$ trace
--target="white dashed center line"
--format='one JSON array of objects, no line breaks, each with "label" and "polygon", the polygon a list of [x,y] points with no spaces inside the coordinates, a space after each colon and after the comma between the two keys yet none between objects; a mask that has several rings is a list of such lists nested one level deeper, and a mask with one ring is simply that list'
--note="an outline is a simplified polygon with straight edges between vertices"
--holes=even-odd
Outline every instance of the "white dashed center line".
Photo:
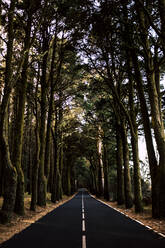
[{"label": "white dashed center line", "polygon": [[85,232],[85,220],[82,220],[82,231]]},{"label": "white dashed center line", "polygon": [[84,234],[85,230],[85,213],[84,206],[84,202],[83,191],[82,194],[82,233],[83,231],[82,238],[82,248],[86,248],[86,235]]},{"label": "white dashed center line", "polygon": [[82,237],[82,248],[86,248],[86,236],[84,234]]}]

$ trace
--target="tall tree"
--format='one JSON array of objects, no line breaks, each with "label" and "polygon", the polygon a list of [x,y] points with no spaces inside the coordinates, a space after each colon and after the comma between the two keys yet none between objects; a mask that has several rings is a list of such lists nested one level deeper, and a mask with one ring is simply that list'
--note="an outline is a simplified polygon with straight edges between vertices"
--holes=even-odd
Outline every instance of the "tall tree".
[{"label": "tall tree", "polygon": [[7,50],[6,61],[5,78],[4,93],[1,105],[0,112],[0,146],[1,158],[4,168],[5,173],[4,188],[4,192],[3,197],[4,197],[2,209],[0,213],[1,218],[1,222],[5,223],[9,221],[11,217],[12,211],[14,210],[16,191],[17,178],[17,174],[16,171],[11,162],[9,149],[8,140],[5,133],[5,125],[8,107],[10,95],[12,90],[13,85],[12,78],[12,61],[13,51],[14,31],[13,27],[14,13],[16,1],[12,0],[10,4],[10,6],[8,14],[8,35]]},{"label": "tall tree", "polygon": [[12,159],[13,164],[16,168],[18,176],[15,207],[15,212],[22,215],[24,214],[24,176],[21,165],[23,137],[24,114],[25,108],[26,95],[27,83],[28,85],[27,78],[28,62],[29,54],[31,39],[31,35],[32,17],[34,10],[33,5],[32,7],[32,2],[28,2],[28,3],[25,7],[25,17],[27,14],[27,21],[25,29],[25,35],[24,46],[25,54],[24,63],[23,63],[21,76],[18,80],[17,85],[17,90],[16,88],[18,99],[18,106],[17,110],[18,112],[15,121],[15,130],[13,146],[13,153],[14,155]]}]

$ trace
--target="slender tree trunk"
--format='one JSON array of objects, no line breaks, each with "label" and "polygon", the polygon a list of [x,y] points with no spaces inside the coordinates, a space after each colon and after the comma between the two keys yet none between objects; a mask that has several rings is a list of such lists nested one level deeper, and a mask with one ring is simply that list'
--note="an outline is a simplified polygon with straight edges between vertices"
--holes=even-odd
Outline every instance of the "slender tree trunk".
[{"label": "slender tree trunk", "polygon": [[62,128],[63,112],[62,101],[63,95],[61,90],[59,94],[60,99],[59,104],[59,120],[58,127],[59,125],[58,130],[58,137],[59,143],[58,148],[59,152],[58,150],[59,158],[58,156],[59,163],[58,161],[59,165],[58,167],[59,175],[59,199],[62,199],[63,190],[62,189],[62,180],[63,164],[63,132]]},{"label": "slender tree trunk", "polygon": [[117,123],[116,126],[116,133],[117,149],[116,153],[117,165],[117,201],[118,205],[120,205],[124,204],[124,180],[123,169],[124,165],[123,158],[123,148],[121,132],[121,128],[119,123]]},{"label": "slender tree trunk", "polygon": [[89,158],[90,164],[90,169],[92,177],[92,183],[93,187],[92,185],[93,191],[92,193],[95,195],[97,194],[97,176],[95,165],[94,167],[95,164],[92,159],[92,157]]},{"label": "slender tree trunk", "polygon": [[131,127],[131,142],[133,155],[134,173],[134,196],[135,212],[143,212],[142,196],[141,181],[140,169],[139,158],[138,136],[138,127],[136,122],[136,118],[134,102],[134,90],[132,74],[132,62],[131,57],[129,51],[128,52],[127,64],[128,68],[129,86],[129,99],[130,113],[133,129],[133,131]]},{"label": "slender tree trunk", "polygon": [[108,167],[107,152],[107,148],[105,144],[103,146],[104,157],[103,155],[103,160],[104,176],[104,197],[108,202],[110,198],[109,191],[109,182],[108,178],[109,180],[108,175]]},{"label": "slender tree trunk", "polygon": [[22,154],[23,135],[24,119],[24,114],[26,97],[27,81],[27,76],[28,62],[30,45],[30,41],[31,27],[32,19],[31,12],[28,16],[28,19],[26,28],[25,33],[26,33],[25,38],[25,50],[26,52],[22,70],[21,78],[19,82],[17,82],[17,90],[19,99],[17,116],[15,126],[14,146],[13,155],[14,153],[13,160],[13,164],[16,168],[18,175],[17,189],[16,193],[15,212],[18,214],[23,215],[24,213],[24,176],[23,171],[21,166]]},{"label": "slender tree trunk", "polygon": [[30,208],[32,211],[36,211],[36,208],[38,196],[38,174],[40,155],[40,145],[39,128],[39,119],[37,98],[38,90],[38,86],[40,74],[40,64],[38,64],[38,77],[36,89],[35,94],[35,115],[36,119],[35,134],[35,157],[32,169],[32,183],[31,181],[32,186],[31,203]]},{"label": "slender tree trunk", "polygon": [[140,169],[139,164],[139,160],[138,137],[138,131],[134,129],[135,133],[136,134],[132,135],[131,140],[133,154],[134,172],[134,194],[135,212],[143,212],[142,196],[141,181]]},{"label": "slender tree trunk", "polygon": [[48,192],[51,193],[52,192],[52,188],[53,176],[53,170],[54,160],[54,156],[53,147],[52,140],[51,138],[50,151],[50,170],[48,180],[48,186],[47,184]]},{"label": "slender tree trunk", "polygon": [[100,161],[100,157],[99,155],[98,162],[98,188],[97,195],[98,197],[103,196],[103,191],[102,176],[102,170]]},{"label": "slender tree trunk", "polygon": [[55,203],[57,201],[57,197],[56,193],[57,193],[56,189],[58,185],[57,184],[57,169],[58,163],[57,165],[58,161],[58,149],[57,134],[58,133],[57,130],[58,125],[57,121],[58,123],[57,114],[57,109],[55,112],[55,130],[53,135],[53,130],[52,132],[54,147],[54,161],[53,176],[52,190],[51,195],[51,201]]},{"label": "slender tree trunk", "polygon": [[50,140],[51,128],[52,116],[53,110],[54,92],[54,86],[55,88],[54,79],[54,69],[55,63],[56,47],[57,43],[56,45],[57,40],[56,33],[55,36],[53,44],[53,49],[51,65],[50,74],[50,81],[51,89],[50,96],[49,107],[48,114],[47,127],[46,138],[45,155],[45,175],[48,180],[50,168]]},{"label": "slender tree trunk", "polygon": [[5,79],[5,83],[3,97],[0,110],[0,151],[1,155],[0,156],[1,157],[4,170],[4,185],[3,202],[2,209],[0,212],[0,222],[2,223],[6,223],[10,221],[11,216],[14,209],[16,192],[17,176],[17,175],[16,171],[11,162],[9,148],[8,141],[5,135],[4,128],[5,130],[5,124],[6,116],[8,108],[9,101],[12,88],[11,80],[12,74],[12,66],[13,44],[14,35],[13,30],[13,23],[15,4],[16,0],[12,0],[14,1],[11,1],[8,16],[8,40],[7,47],[6,64]]},{"label": "slender tree trunk", "polygon": [[98,161],[98,187],[98,196],[103,196],[104,192],[104,175],[103,168],[102,153],[102,140],[100,136],[101,128],[99,125],[98,130],[98,136],[97,145]]},{"label": "slender tree trunk", "polygon": [[123,151],[124,168],[124,186],[125,200],[125,204],[126,208],[131,208],[133,206],[133,202],[131,188],[131,180],[130,176],[129,159],[129,150],[127,138],[127,134],[126,127],[124,122],[123,120],[122,127],[122,135]]},{"label": "slender tree trunk", "polygon": [[36,211],[37,197],[38,175],[39,162],[40,146],[39,130],[38,123],[38,118],[36,118],[36,122],[35,135],[36,143],[35,141],[36,148],[35,159],[32,170],[32,192],[31,201],[30,210]]},{"label": "slender tree trunk", "polygon": [[38,180],[38,199],[37,204],[40,206],[46,206],[46,191],[47,193],[46,186],[46,178],[44,172],[45,149],[45,140],[46,136],[45,135],[46,115],[46,111],[47,101],[46,102],[47,86],[46,73],[47,67],[48,49],[49,45],[48,47],[47,27],[45,22],[45,26],[43,28],[43,45],[42,50],[44,54],[42,63],[42,67],[41,86],[41,116],[40,133],[39,131],[40,139],[40,153],[39,157],[40,163],[39,161]]},{"label": "slender tree trunk", "polygon": [[27,172],[28,179],[27,186],[27,192],[30,194],[32,194],[32,173],[33,175],[32,170],[32,162],[33,150],[33,146],[30,145],[33,144],[33,136],[34,130],[33,132],[32,118],[32,114],[31,112],[30,124],[29,122],[30,129],[28,133],[29,134],[28,145],[28,157]]},{"label": "slender tree trunk", "polygon": [[60,144],[59,159],[59,166],[60,180],[60,186],[59,184],[60,188],[59,189],[60,195],[59,196],[61,200],[63,195],[62,183],[63,169],[63,165],[64,167],[63,162],[64,164],[63,157],[63,139],[61,135],[61,142],[60,140],[61,146]]}]

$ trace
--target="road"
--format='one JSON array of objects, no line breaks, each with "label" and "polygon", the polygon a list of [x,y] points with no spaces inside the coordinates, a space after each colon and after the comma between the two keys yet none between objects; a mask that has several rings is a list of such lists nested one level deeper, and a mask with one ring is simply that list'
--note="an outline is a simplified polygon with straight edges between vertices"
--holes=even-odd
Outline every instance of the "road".
[{"label": "road", "polygon": [[74,198],[54,210],[34,223],[30,226],[9,240],[3,243],[0,247],[7,248],[67,248],[122,248],[131,246],[134,248],[141,248],[145,247],[156,248],[165,248],[165,239],[157,234],[134,221],[126,217],[113,209],[98,201],[89,195],[87,191],[81,190]]}]

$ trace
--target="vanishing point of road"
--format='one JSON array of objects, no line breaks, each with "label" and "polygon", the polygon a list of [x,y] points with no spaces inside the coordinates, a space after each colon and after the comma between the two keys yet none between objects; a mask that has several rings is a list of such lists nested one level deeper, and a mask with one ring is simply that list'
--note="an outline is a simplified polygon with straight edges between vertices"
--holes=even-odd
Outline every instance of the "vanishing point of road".
[{"label": "vanishing point of road", "polygon": [[137,222],[125,216],[90,196],[87,191],[82,189],[71,200],[60,206],[40,219],[18,234],[15,235],[9,240],[0,245],[1,248],[126,248],[124,247],[141,248],[145,247],[154,248],[165,248],[165,238],[156,233]]}]

